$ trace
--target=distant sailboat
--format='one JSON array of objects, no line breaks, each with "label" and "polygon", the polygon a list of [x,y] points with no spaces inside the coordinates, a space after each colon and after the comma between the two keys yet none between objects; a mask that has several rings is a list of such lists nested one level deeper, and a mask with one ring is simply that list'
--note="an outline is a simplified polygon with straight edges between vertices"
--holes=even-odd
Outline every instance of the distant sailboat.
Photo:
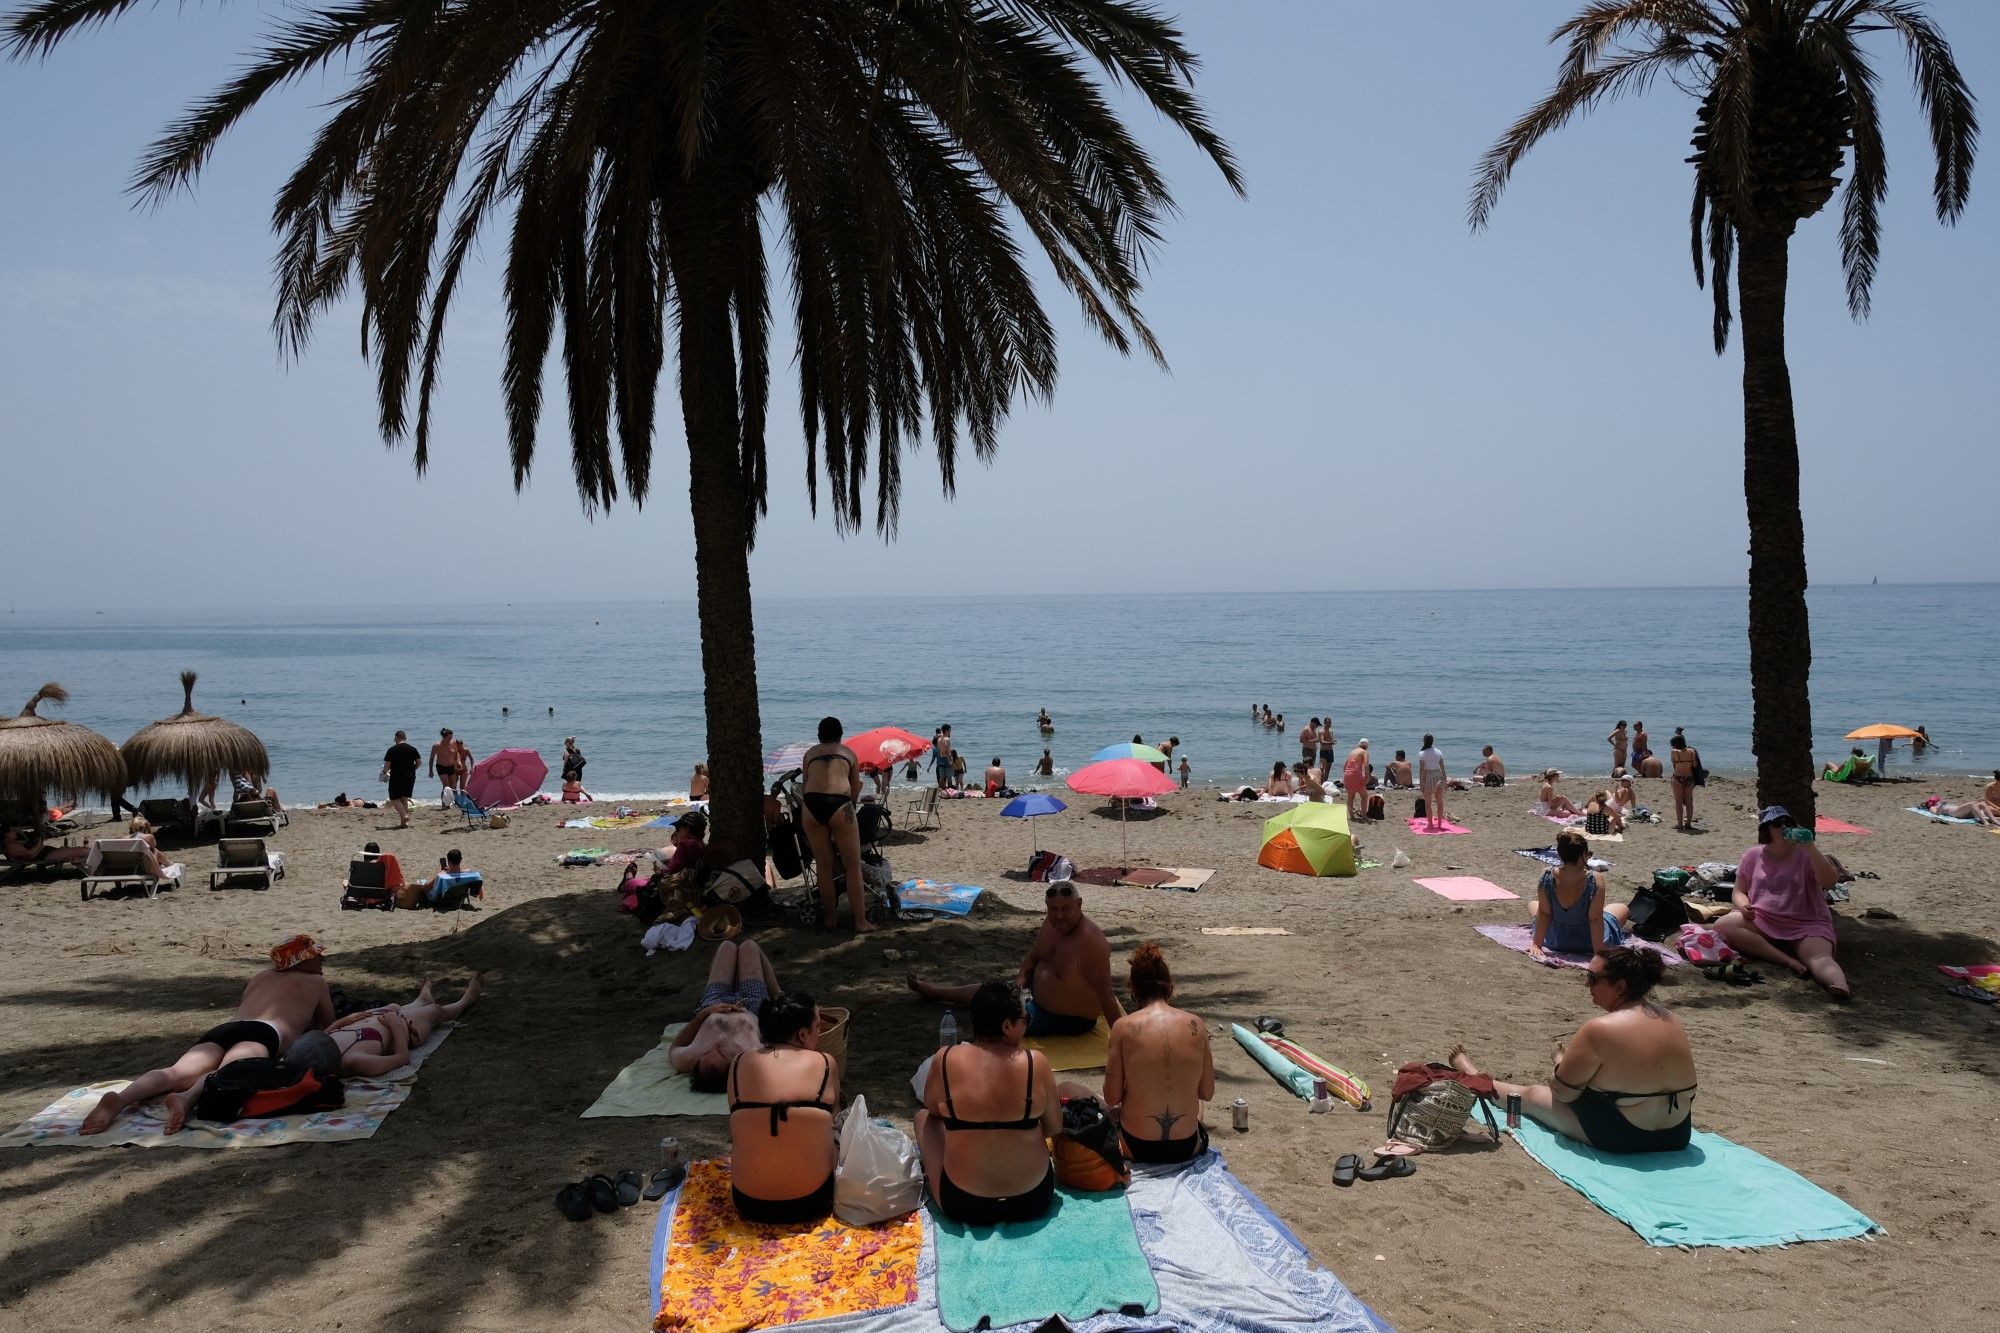
[{"label": "distant sailboat", "polygon": [[1871,586],[1879,586],[1879,576],[1873,576],[1871,579]]}]

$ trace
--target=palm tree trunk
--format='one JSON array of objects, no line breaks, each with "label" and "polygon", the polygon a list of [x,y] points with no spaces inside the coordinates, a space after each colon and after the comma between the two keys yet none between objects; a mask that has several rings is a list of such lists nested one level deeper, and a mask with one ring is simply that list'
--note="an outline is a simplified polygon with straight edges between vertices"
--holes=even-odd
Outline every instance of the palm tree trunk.
[{"label": "palm tree trunk", "polygon": [[1797,432],[1784,345],[1789,235],[1742,235],[1738,275],[1743,354],[1744,482],[1749,532],[1748,630],[1758,805],[1785,805],[1805,827],[1812,828],[1815,802],[1809,684],[1811,658],[1804,537],[1800,501]]}]

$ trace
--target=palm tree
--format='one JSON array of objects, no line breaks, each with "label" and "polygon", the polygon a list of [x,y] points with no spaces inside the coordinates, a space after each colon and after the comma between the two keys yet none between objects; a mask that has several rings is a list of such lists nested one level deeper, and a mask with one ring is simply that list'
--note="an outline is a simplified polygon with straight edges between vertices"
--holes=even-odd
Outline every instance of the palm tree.
[{"label": "palm tree", "polygon": [[1734,263],[1743,330],[1744,478],[1750,537],[1748,627],[1759,804],[1785,804],[1810,828],[1814,806],[1809,677],[1811,657],[1796,429],[1784,341],[1789,239],[1799,223],[1819,212],[1834,194],[1846,152],[1853,150],[1839,230],[1849,307],[1855,319],[1866,317],[1879,251],[1879,206],[1886,193],[1887,169],[1872,66],[1861,45],[1865,34],[1888,29],[1902,37],[1937,159],[1933,191],[1940,221],[1954,223],[1966,203],[1977,135],[1974,102],[1945,40],[1919,4],[1903,0],[1600,0],[1558,29],[1551,40],[1569,42],[1555,88],[1499,139],[1480,163],[1468,215],[1475,231],[1485,225],[1515,165],[1541,138],[1604,101],[1647,88],[1662,75],[1700,99],[1694,136],[1693,261],[1697,283],[1713,279],[1713,345],[1722,354],[1731,322],[1728,280]]},{"label": "palm tree", "polygon": [[[648,496],[657,382],[672,347],[687,442],[715,831],[745,850],[762,847],[759,716],[748,558],[766,503],[766,411],[770,368],[767,228],[776,230],[789,274],[809,496],[817,513],[822,466],[836,527],[858,529],[871,467],[876,529],[893,537],[901,491],[900,453],[929,430],[947,498],[954,492],[960,435],[987,461],[1016,396],[1050,397],[1058,377],[1054,333],[1023,264],[1018,225],[1110,344],[1162,356],[1134,301],[1172,200],[1164,177],[1109,102],[1106,81],[1127,87],[1191,139],[1240,193],[1237,168],[1192,90],[1197,63],[1170,20],[1135,0],[522,0],[326,0],[288,17],[237,76],[170,125],[140,163],[134,191],[153,201],[191,184],[225,132],[275,88],[342,61],[360,66],[277,197],[277,337],[290,354],[302,352],[319,314],[358,288],[363,352],[376,367],[379,427],[388,444],[412,440],[417,471],[424,471],[445,323],[467,259],[487,222],[511,213],[504,286],[508,322],[503,387],[517,488],[533,464],[547,353],[560,333],[574,477],[586,511]],[[39,0],[10,17],[5,44],[15,56],[46,54],[70,33],[117,16],[134,0]]]}]

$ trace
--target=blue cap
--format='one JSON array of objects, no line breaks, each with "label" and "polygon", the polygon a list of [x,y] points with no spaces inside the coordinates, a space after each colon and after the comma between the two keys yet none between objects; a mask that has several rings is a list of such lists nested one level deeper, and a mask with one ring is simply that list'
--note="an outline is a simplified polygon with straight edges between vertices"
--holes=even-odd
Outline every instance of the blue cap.
[{"label": "blue cap", "polygon": [[1785,807],[1778,805],[1772,805],[1760,811],[1757,824],[1761,827],[1782,820],[1789,821],[1793,819],[1790,813]]}]

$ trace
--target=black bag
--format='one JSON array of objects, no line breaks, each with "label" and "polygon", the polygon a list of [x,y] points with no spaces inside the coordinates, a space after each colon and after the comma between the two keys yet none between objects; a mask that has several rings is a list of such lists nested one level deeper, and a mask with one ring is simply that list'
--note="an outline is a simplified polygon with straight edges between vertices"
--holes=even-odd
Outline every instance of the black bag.
[{"label": "black bag", "polygon": [[1657,943],[1691,920],[1682,895],[1649,887],[1640,889],[1630,903],[1627,925],[1629,930],[1640,938]]},{"label": "black bag", "polygon": [[893,831],[893,815],[886,805],[874,801],[867,801],[857,806],[856,811],[860,840],[865,843],[877,843],[887,833]]},{"label": "black bag", "polygon": [[788,817],[772,825],[769,832],[769,849],[775,870],[779,879],[788,880],[800,877],[811,855],[802,830]]},{"label": "black bag", "polygon": [[1698,751],[1693,751],[1694,760],[1689,779],[1691,785],[1698,787],[1705,786],[1709,773],[1701,761]]},{"label": "black bag", "polygon": [[226,1063],[208,1075],[191,1114],[201,1120],[226,1123],[239,1120],[336,1109],[344,1106],[344,1088],[339,1078],[322,1078],[310,1069],[290,1066],[283,1059],[260,1057]]},{"label": "black bag", "polygon": [[1097,1097],[1081,1096],[1063,1103],[1063,1129],[1052,1145],[1053,1164],[1059,1181],[1072,1188],[1089,1191],[1102,1191],[1125,1188],[1130,1182],[1130,1169],[1123,1152],[1118,1129]]},{"label": "black bag", "polygon": [[1414,801],[1414,807],[1413,818],[1423,819],[1427,817],[1427,802],[1424,798],[1420,797]]},{"label": "black bag", "polygon": [[1384,820],[1386,813],[1384,797],[1378,793],[1369,795],[1367,807],[1367,817],[1371,822]]}]

